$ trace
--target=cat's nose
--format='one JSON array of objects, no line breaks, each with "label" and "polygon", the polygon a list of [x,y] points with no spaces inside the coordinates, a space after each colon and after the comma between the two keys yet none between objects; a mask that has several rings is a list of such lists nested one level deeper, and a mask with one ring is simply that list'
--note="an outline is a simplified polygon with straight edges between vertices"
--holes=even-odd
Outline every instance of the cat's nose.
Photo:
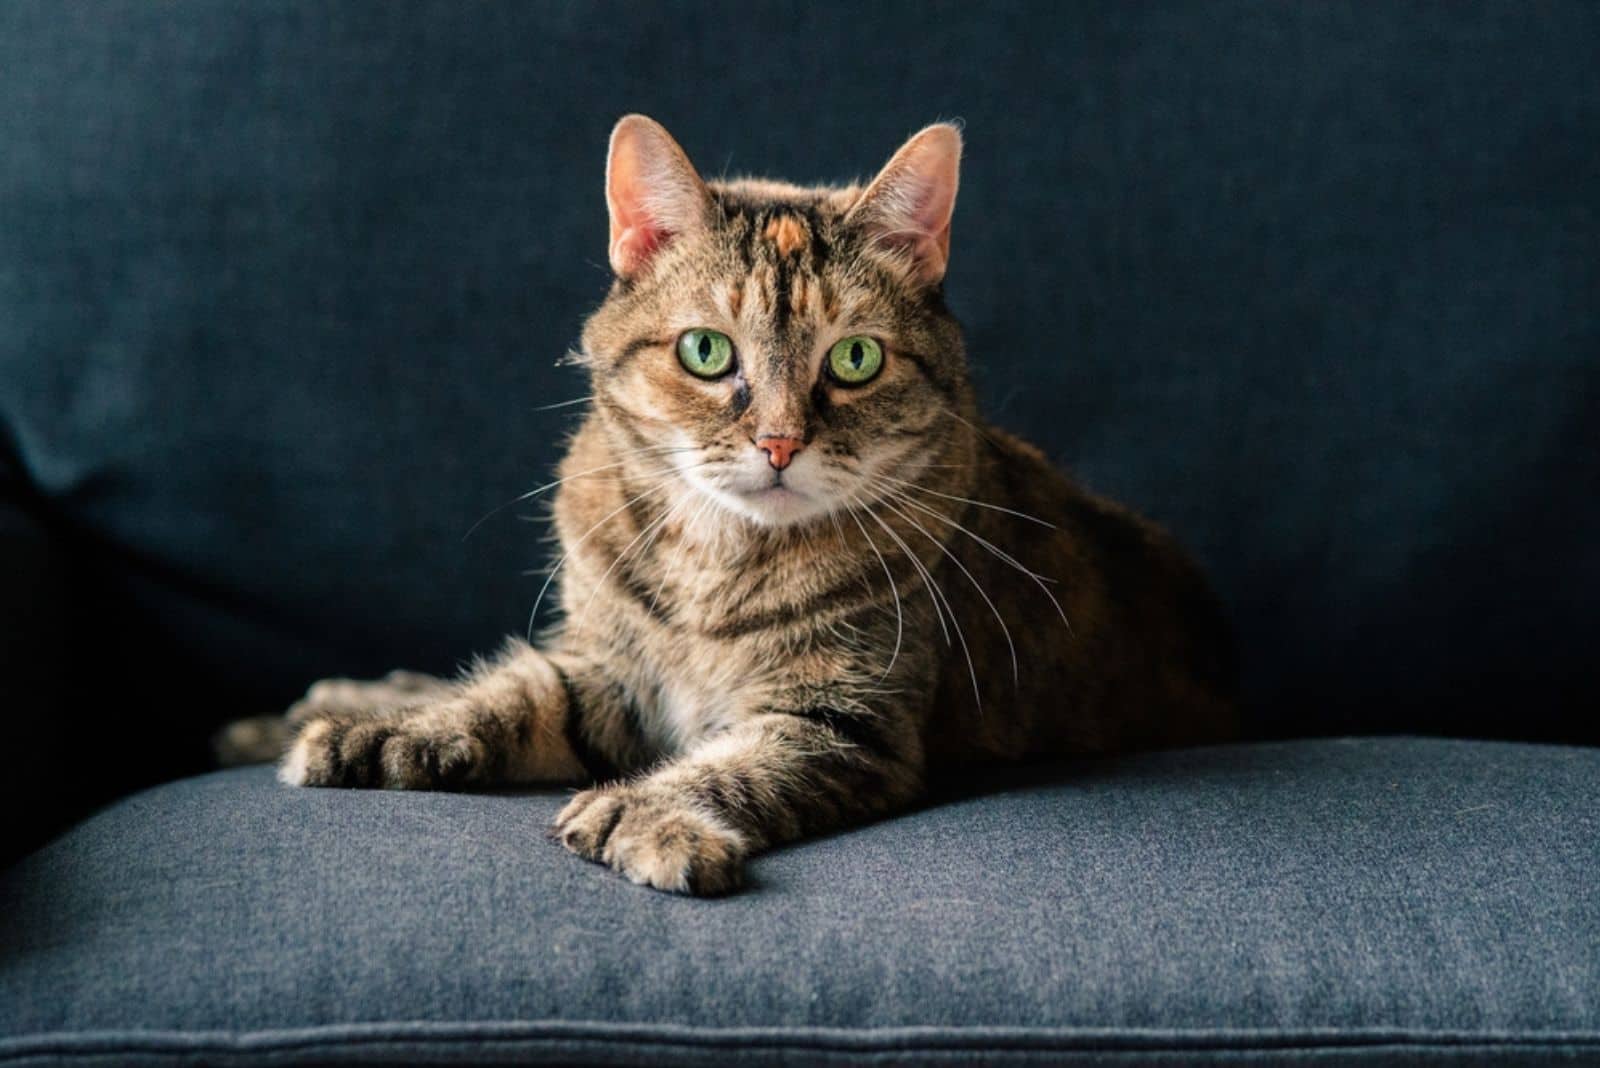
[{"label": "cat's nose", "polygon": [[801,438],[771,435],[764,435],[756,441],[758,449],[766,453],[770,464],[776,470],[782,471],[790,465],[794,456],[803,450],[804,444]]}]

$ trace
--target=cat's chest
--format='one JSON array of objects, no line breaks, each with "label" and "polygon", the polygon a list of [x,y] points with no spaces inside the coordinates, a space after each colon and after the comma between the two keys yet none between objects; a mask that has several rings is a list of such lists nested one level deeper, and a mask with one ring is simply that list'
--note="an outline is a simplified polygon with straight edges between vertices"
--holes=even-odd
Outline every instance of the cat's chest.
[{"label": "cat's chest", "polygon": [[615,651],[614,661],[624,664],[629,677],[637,728],[650,747],[665,755],[676,755],[764,710],[765,698],[781,687],[793,672],[793,656],[767,633],[726,634],[729,623],[743,617],[709,605],[679,604],[675,613],[666,619],[639,616],[625,632],[624,648]]},{"label": "cat's chest", "polygon": [[703,741],[729,728],[751,712],[743,698],[752,672],[707,649],[697,649],[692,635],[680,633],[665,641],[660,633],[651,636],[657,640],[638,643],[626,664],[635,727],[649,748],[665,756],[679,755]]},{"label": "cat's chest", "polygon": [[617,607],[627,606],[613,618],[613,661],[626,665],[638,731],[649,747],[664,755],[676,755],[758,713],[787,685],[824,682],[836,658],[827,651],[838,639],[828,631],[829,606],[842,590],[855,597],[862,588],[856,570],[800,553],[767,555],[758,560],[704,546],[664,544],[659,557],[670,562],[648,598],[630,597],[626,580],[616,582]]},{"label": "cat's chest", "polygon": [[870,590],[859,561],[828,555],[814,546],[804,544],[783,548],[756,548],[725,558],[699,545],[681,554],[682,565],[675,571],[668,570],[667,595],[661,603],[669,609],[656,620],[665,625],[669,641],[680,644],[680,652],[696,639],[721,659],[743,660],[754,666],[766,665],[782,647],[814,642],[817,616],[836,603],[857,599]]}]

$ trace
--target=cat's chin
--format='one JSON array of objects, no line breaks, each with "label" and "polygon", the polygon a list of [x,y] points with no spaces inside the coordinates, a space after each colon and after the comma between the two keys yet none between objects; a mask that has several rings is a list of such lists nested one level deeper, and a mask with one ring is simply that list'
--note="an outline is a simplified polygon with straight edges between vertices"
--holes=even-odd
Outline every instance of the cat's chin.
[{"label": "cat's chin", "polygon": [[738,492],[721,491],[716,495],[723,504],[743,517],[761,526],[780,527],[793,526],[823,517],[829,510],[825,501],[783,485],[778,485],[758,490]]}]

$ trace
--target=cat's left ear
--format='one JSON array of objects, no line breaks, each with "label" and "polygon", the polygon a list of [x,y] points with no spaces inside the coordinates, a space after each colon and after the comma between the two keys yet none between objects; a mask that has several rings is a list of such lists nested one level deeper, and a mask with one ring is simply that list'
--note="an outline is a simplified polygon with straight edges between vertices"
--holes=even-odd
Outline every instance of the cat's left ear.
[{"label": "cat's left ear", "polygon": [[930,125],[911,138],[892,158],[849,211],[846,222],[863,226],[875,244],[904,253],[915,279],[930,285],[943,279],[949,259],[951,218],[958,188],[962,138],[958,128],[951,123]]},{"label": "cat's left ear", "polygon": [[681,147],[660,124],[643,115],[631,114],[621,119],[612,132],[607,166],[606,191],[610,222],[609,261],[617,274],[625,278],[636,274],[672,237],[705,226],[711,203],[709,191]]}]

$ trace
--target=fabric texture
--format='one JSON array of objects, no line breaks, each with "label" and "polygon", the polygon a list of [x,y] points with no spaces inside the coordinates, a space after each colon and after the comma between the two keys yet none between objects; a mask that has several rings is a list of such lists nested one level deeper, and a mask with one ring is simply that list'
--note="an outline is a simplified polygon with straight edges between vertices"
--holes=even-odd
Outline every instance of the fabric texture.
[{"label": "fabric texture", "polygon": [[0,437],[18,472],[7,481],[59,531],[84,579],[69,618],[111,658],[63,707],[151,708],[135,731],[101,716],[107,752],[172,761],[224,718],[279,709],[317,676],[450,667],[526,628],[549,551],[516,506],[474,522],[547,478],[577,408],[536,409],[586,392],[577,373],[555,367],[608,283],[601,175],[606,134],[618,115],[643,110],[667,124],[707,174],[765,172],[808,182],[871,174],[910,131],[940,116],[965,119],[968,144],[948,292],[964,323],[986,411],[1100,488],[1163,520],[1203,559],[1239,628],[1253,722],[1273,734],[1406,730],[1594,740],[1600,669],[1589,638],[1600,579],[1600,454],[1592,445],[1600,410],[1600,7],[1587,3],[1016,3],[745,3],[356,4],[17,0],[0,6]]},{"label": "fabric texture", "polygon": [[176,1064],[186,1053],[235,1064],[402,1061],[846,1063],[973,1059],[1171,1064],[1265,1056],[1326,1062],[1530,1064],[1600,1056],[1600,795],[1600,753],[1586,748],[1397,738],[1257,744],[1013,772],[908,816],[767,855],[753,862],[751,888],[724,900],[698,900],[647,892],[565,853],[544,835],[561,793],[454,795],[288,789],[263,769],[211,774],[141,793],[98,815],[0,878],[0,1064],[68,1056],[122,1063]]}]

